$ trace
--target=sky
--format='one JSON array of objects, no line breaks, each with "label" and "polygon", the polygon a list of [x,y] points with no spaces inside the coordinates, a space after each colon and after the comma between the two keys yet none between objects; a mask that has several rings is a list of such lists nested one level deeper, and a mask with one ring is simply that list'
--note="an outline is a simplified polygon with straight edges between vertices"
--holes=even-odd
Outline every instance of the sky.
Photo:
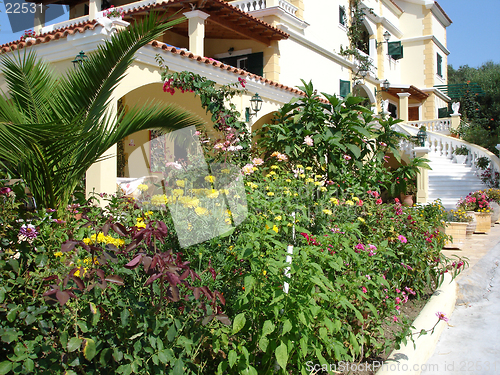
[{"label": "sky", "polygon": [[[438,0],[441,6],[453,21],[447,30],[447,46],[451,53],[448,57],[448,63],[456,69],[464,65],[477,68],[489,60],[500,65],[500,23],[499,19],[500,11],[500,0]],[[11,4],[10,9],[14,9],[12,3],[24,0],[4,0],[0,5],[0,44],[2,44],[19,39],[25,29],[30,29],[34,26],[32,20],[20,15],[8,17],[6,11],[6,4]],[[60,10],[51,10],[56,13],[48,17],[54,20],[49,23],[61,22],[68,19],[68,12],[60,6]],[[61,17],[55,18],[58,11]],[[318,1],[331,1],[329,0],[314,0]]]}]

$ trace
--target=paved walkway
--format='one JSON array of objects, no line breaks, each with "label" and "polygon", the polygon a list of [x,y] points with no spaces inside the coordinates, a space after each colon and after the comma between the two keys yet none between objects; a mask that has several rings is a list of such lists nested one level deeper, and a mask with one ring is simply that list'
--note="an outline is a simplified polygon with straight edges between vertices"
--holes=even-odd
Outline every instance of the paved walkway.
[{"label": "paved walkway", "polygon": [[422,375],[500,375],[500,225],[496,224],[488,235],[473,235],[471,239],[467,241],[462,251],[450,250],[442,250],[448,256],[455,254],[469,258],[470,267],[456,278],[459,288],[458,298],[456,307],[449,321],[449,326],[443,331],[433,355],[422,369]]}]

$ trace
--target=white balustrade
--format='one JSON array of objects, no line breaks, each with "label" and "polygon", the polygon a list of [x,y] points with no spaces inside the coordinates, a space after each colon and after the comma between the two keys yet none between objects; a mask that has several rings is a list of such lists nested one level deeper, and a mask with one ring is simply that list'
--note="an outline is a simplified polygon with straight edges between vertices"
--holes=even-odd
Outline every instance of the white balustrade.
[{"label": "white balustrade", "polygon": [[[488,150],[480,146],[473,144],[432,131],[427,128],[427,134],[426,147],[430,148],[430,153],[436,153],[451,160],[454,156],[453,151],[458,148],[464,146],[468,148],[469,152],[465,164],[475,168],[477,159],[484,157],[488,158],[490,161],[490,165],[495,172],[500,172],[500,159],[494,154]],[[395,130],[414,136],[418,133],[418,128],[414,126],[409,126],[401,124],[395,124]],[[403,150],[407,151],[409,147],[407,140],[402,145]]]},{"label": "white balustrade", "polygon": [[[245,12],[250,12],[267,9],[266,0],[240,0],[229,3],[232,5]],[[288,13],[295,16],[296,12],[297,12],[298,8],[291,4],[287,1],[283,0],[278,0],[278,6]]]},{"label": "white balustrade", "polygon": [[435,120],[415,121],[409,121],[405,123],[409,126],[415,127],[419,129],[421,126],[425,126],[427,131],[439,132],[443,133],[448,134],[451,127],[451,118],[443,118]]},{"label": "white balustrade", "polygon": [[[81,17],[75,18],[62,22],[45,26],[42,28],[41,33],[45,33],[53,31],[57,29],[69,27],[77,24],[81,22],[87,22],[90,16],[86,15]],[[156,0],[143,0],[120,6],[115,8],[120,9],[124,12],[136,9],[140,7],[149,5],[156,4]],[[104,17],[105,10],[97,13],[96,18]]]}]

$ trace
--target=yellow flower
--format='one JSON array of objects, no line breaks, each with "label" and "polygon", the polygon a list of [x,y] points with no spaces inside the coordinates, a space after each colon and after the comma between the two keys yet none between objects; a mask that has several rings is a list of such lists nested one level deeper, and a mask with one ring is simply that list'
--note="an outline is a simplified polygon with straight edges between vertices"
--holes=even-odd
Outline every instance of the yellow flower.
[{"label": "yellow flower", "polygon": [[86,245],[88,245],[93,241],[89,238],[84,238],[83,241]]},{"label": "yellow flower", "polygon": [[148,185],[144,184],[139,184],[137,188],[141,191],[147,191],[149,189]]},{"label": "yellow flower", "polygon": [[155,206],[165,205],[170,202],[169,201],[169,200],[165,194],[161,195],[156,195],[152,196],[151,200],[151,204]]},{"label": "yellow flower", "polygon": [[335,205],[338,205],[339,204],[339,200],[336,198],[332,197],[331,199],[330,197],[330,202]]},{"label": "yellow flower", "polygon": [[219,192],[220,194],[224,194],[228,195],[229,194],[229,190],[227,189],[220,189]]},{"label": "yellow flower", "polygon": [[323,192],[326,192],[328,189],[326,187],[322,186],[322,188],[321,186],[319,190]]},{"label": "yellow flower", "polygon": [[105,242],[105,237],[103,233],[101,231],[97,236],[97,242]]},{"label": "yellow flower", "polygon": [[351,200],[347,200],[349,201],[346,201],[346,205],[353,206],[354,204],[355,203]]},{"label": "yellow flower", "polygon": [[135,225],[135,227],[140,228],[138,229],[145,228],[146,228],[146,224],[142,221],[137,221]]},{"label": "yellow flower", "polygon": [[310,170],[314,169],[313,168],[309,166],[304,169],[311,171]]},{"label": "yellow flower", "polygon": [[292,194],[296,197],[297,195],[298,197],[298,193],[297,193]]},{"label": "yellow flower", "polygon": [[293,182],[289,179],[284,180],[288,183],[289,183]]},{"label": "yellow flower", "polygon": [[54,255],[55,257],[59,257],[63,256],[63,253],[59,251],[57,252],[55,252]]},{"label": "yellow flower", "polygon": [[289,227],[292,227],[293,225],[293,223],[287,223],[288,228]]},{"label": "yellow flower", "polygon": [[315,182],[314,183],[315,186],[320,186],[321,184],[321,182],[317,181]]},{"label": "yellow flower", "polygon": [[225,174],[229,174],[230,173],[230,169],[222,169],[221,172]]},{"label": "yellow flower", "polygon": [[332,211],[328,209],[324,209],[323,212],[324,213],[327,215],[332,215]]},{"label": "yellow flower", "polygon": [[215,190],[216,189],[211,189],[207,195],[208,198],[213,199],[217,198],[219,195],[219,191]]},{"label": "yellow flower", "polygon": [[280,215],[276,216],[274,219],[277,221],[281,221],[282,220],[282,216]]},{"label": "yellow flower", "polygon": [[148,216],[153,214],[153,212],[152,211],[148,211],[144,213],[144,216]]},{"label": "yellow flower", "polygon": [[360,221],[360,222],[365,223],[365,219],[361,217],[356,218]]},{"label": "yellow flower", "polygon": [[304,180],[306,183],[314,182],[315,181],[311,178],[308,178]]},{"label": "yellow flower", "polygon": [[[80,268],[79,268],[75,271],[74,276],[79,277],[80,277]],[[83,277],[88,270],[88,268],[83,268],[83,273],[81,277]]]},{"label": "yellow flower", "polygon": [[262,273],[264,276],[268,273],[267,272],[266,270],[263,270]]},{"label": "yellow flower", "polygon": [[305,174],[300,174],[299,177],[301,178],[305,178],[306,177]]},{"label": "yellow flower", "polygon": [[206,176],[205,178],[205,181],[210,183],[214,183],[216,179],[214,176],[208,175],[210,176]]},{"label": "yellow flower", "polygon": [[206,214],[208,210],[206,208],[202,207],[197,207],[195,210],[195,212],[198,216],[202,216]]},{"label": "yellow flower", "polygon": [[269,168],[273,169],[277,169],[280,168],[276,165],[273,165]]},{"label": "yellow flower", "polygon": [[359,199],[358,197],[353,197],[352,200],[356,202],[360,200]]},{"label": "yellow flower", "polygon": [[174,189],[173,192],[172,192],[175,197],[179,197],[184,195],[184,191],[181,189]]},{"label": "yellow flower", "polygon": [[276,175],[276,172],[272,171],[268,173],[269,176]]},{"label": "yellow flower", "polygon": [[317,179],[321,179],[324,177],[320,175],[316,175],[315,178]]},{"label": "yellow flower", "polygon": [[274,192],[268,192],[267,195],[270,196],[274,196]]},{"label": "yellow flower", "polygon": [[177,186],[180,187],[185,187],[185,180],[177,180],[176,183]]},{"label": "yellow flower", "polygon": [[296,168],[298,169],[302,169],[305,168],[301,165],[296,165]]}]

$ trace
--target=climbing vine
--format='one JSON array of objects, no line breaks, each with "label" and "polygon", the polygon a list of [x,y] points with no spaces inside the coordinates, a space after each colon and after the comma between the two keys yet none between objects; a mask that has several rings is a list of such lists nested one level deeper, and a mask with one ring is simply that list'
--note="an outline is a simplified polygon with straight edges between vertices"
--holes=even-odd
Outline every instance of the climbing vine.
[{"label": "climbing vine", "polygon": [[[365,10],[361,9],[361,0],[349,0],[350,20],[349,26],[347,28],[347,34],[349,41],[349,46],[345,49],[342,45],[340,48],[340,55],[354,59],[354,60],[359,70],[353,72],[354,74],[353,79],[355,81],[363,77],[359,73],[363,71],[366,72],[372,72],[374,66],[369,57],[361,53],[360,50],[365,49],[365,50],[369,49],[363,37],[366,32],[363,26],[363,23],[365,15]],[[371,8],[366,11],[373,13]]]}]

